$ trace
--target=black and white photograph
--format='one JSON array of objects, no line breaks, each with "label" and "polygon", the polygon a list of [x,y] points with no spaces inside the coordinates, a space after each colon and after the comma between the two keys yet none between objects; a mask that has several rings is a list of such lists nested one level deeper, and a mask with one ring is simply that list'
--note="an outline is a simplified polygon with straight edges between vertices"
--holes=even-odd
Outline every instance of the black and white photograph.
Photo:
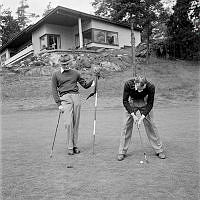
[{"label": "black and white photograph", "polygon": [[196,200],[200,199],[200,73],[200,0],[194,0],[8,0],[0,0],[0,78],[1,82],[0,93],[1,97],[0,112],[0,200]]}]

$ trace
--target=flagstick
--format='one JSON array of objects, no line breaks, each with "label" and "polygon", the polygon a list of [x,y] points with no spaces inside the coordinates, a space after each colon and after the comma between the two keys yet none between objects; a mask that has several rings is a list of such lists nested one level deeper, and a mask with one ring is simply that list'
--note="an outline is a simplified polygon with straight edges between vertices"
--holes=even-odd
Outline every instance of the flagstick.
[{"label": "flagstick", "polygon": [[96,79],[96,83],[94,84],[96,84],[95,88],[96,86],[95,100],[95,106],[94,115],[94,119],[93,134],[93,155],[95,152],[94,151],[95,145],[95,141],[96,127],[96,119],[97,105],[97,99],[98,95],[97,88],[97,76]]}]

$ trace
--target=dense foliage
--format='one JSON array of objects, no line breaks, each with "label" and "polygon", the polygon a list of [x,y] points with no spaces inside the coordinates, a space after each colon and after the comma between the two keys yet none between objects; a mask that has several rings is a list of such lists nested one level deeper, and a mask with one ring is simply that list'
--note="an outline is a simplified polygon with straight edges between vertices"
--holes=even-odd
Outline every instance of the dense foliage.
[{"label": "dense foliage", "polygon": [[43,17],[47,15],[54,9],[51,5],[51,2],[49,2],[45,10],[44,11],[43,16],[42,14]]},{"label": "dense foliage", "polygon": [[134,26],[142,28],[143,30],[142,35],[143,33],[143,39],[146,40],[152,33],[153,28],[154,28],[158,26],[158,21],[162,18],[166,16],[165,12],[166,13],[160,0],[111,0],[113,1],[107,0],[95,0],[92,4],[95,9],[95,14],[103,17],[107,17],[114,21],[122,22],[130,24],[130,21],[133,16],[134,22]]},{"label": "dense foliage", "polygon": [[31,20],[32,18],[36,18],[40,16],[38,15],[37,15],[34,13],[28,13],[26,9],[30,8],[29,7],[28,2],[27,4],[27,0],[23,0],[19,2],[21,3],[20,4],[18,8],[17,9],[17,20],[19,25],[22,30],[26,28],[29,24],[30,26]]},{"label": "dense foliage", "polygon": [[[162,45],[164,44],[166,53],[168,51],[169,56],[184,59],[190,59],[194,60],[199,59],[200,43],[200,14],[199,16],[200,5],[199,0],[178,0],[174,2],[175,4],[171,13],[166,9],[163,8],[164,1],[156,0],[111,0],[95,0],[92,4],[95,9],[95,14],[100,16],[109,18],[114,21],[123,22],[130,24],[131,19],[134,18],[134,25],[143,29],[142,36],[143,41],[147,41],[147,48],[150,41],[153,41],[150,39],[158,40],[155,42],[160,42],[162,39]],[[172,3],[170,0],[166,3]]]},{"label": "dense foliage", "polygon": [[11,11],[7,10],[3,10],[3,11],[0,15],[0,28],[1,42],[3,46],[10,38],[11,38],[16,34],[19,32],[20,32],[20,27],[16,19],[15,20],[11,14]]},{"label": "dense foliage", "polygon": [[173,8],[174,12],[170,17],[170,19],[167,24],[168,30],[168,40],[169,50],[170,56],[183,59],[195,60],[200,58],[199,52],[200,50],[200,27],[197,26],[199,13],[200,4],[196,1],[190,0],[177,0],[176,4]]}]

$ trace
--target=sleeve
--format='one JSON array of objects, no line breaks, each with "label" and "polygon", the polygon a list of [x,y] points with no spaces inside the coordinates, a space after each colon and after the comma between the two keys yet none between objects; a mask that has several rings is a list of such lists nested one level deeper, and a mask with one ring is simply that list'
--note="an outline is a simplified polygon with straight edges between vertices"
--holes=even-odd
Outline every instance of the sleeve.
[{"label": "sleeve", "polygon": [[133,111],[133,110],[129,102],[130,91],[128,90],[130,90],[129,87],[128,83],[126,82],[124,86],[123,95],[123,104],[126,109],[128,112],[129,113],[131,114]]},{"label": "sleeve", "polygon": [[86,89],[88,89],[90,86],[91,88],[91,86],[93,82],[93,80],[92,80],[87,83],[87,82],[84,78],[83,79],[79,73],[78,75],[78,81],[81,86]]},{"label": "sleeve", "polygon": [[58,93],[58,81],[56,75],[56,73],[54,73],[52,77],[52,93],[54,100],[59,107],[61,105],[61,101],[59,96]]},{"label": "sleeve", "polygon": [[147,101],[147,105],[146,105],[144,110],[140,112],[142,113],[140,114],[144,114],[142,115],[147,116],[153,107],[154,102],[155,90],[155,86],[153,85],[152,84],[149,88],[148,96]]}]

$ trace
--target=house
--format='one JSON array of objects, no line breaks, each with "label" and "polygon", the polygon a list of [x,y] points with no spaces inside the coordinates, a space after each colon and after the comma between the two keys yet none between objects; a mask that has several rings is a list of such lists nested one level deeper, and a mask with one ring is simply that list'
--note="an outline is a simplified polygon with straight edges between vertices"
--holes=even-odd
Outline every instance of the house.
[{"label": "house", "polygon": [[[36,54],[40,53],[44,51],[61,51],[81,49],[86,49],[109,48],[119,49],[125,46],[131,46],[131,31],[130,26],[123,24],[115,22],[111,22],[110,20],[100,17],[59,6],[54,9],[47,15],[40,20],[35,24],[28,27],[24,30],[11,39],[4,45],[0,49],[0,56],[1,66],[4,64],[12,64],[30,55]],[[134,29],[135,41],[137,46],[141,41],[141,36],[140,29]]]}]

